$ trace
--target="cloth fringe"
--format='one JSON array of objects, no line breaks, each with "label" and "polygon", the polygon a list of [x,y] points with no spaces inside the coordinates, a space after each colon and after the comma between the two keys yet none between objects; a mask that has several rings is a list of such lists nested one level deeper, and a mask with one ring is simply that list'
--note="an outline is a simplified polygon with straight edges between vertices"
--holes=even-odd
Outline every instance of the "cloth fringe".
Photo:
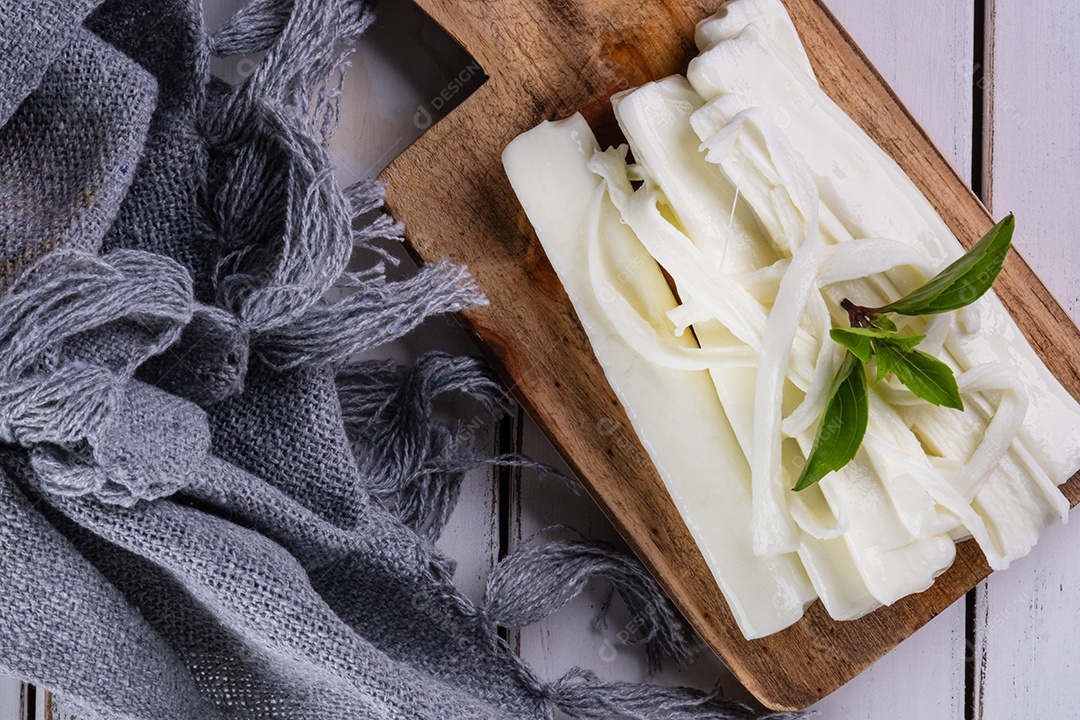
[{"label": "cloth fringe", "polygon": [[[472,444],[475,433],[485,422],[504,413],[511,406],[509,396],[478,360],[436,352],[422,355],[407,374],[390,362],[369,362],[348,367],[336,376],[343,418],[363,475],[372,479],[367,490],[395,510],[406,525],[432,540],[439,536],[455,504],[465,472],[486,461],[478,458]],[[469,422],[459,421],[451,427],[435,419],[435,401],[450,392],[475,400],[482,412]]]},{"label": "cloth fringe", "polygon": [[[278,3],[275,11],[266,3],[252,9],[253,16],[265,18],[291,4],[291,17],[251,76],[218,105],[208,124],[210,143],[221,150],[220,192],[210,207],[225,246],[237,248],[219,263],[218,301],[221,306],[233,310],[256,334],[288,325],[319,299],[345,269],[352,249],[352,206],[335,180],[327,143],[337,112],[337,94],[327,86],[341,75],[356,38],[373,19],[367,3],[300,3]],[[251,16],[242,13],[239,25]]]},{"label": "cloth fringe", "polygon": [[[174,342],[192,316],[193,299],[189,275],[178,263],[157,254],[119,250],[100,257],[79,251],[56,251],[36,262],[0,300],[0,345],[6,349],[0,356],[0,441],[31,447],[45,443],[69,448],[98,441],[107,430],[123,386],[143,362]],[[121,336],[127,341],[110,350],[114,366],[91,365],[78,359],[80,353]]]},{"label": "cloth fringe", "polygon": [[335,303],[320,302],[309,308],[305,314],[287,326],[261,335],[257,353],[268,366],[281,372],[303,365],[339,365],[354,355],[375,348],[404,335],[429,317],[456,311],[485,302],[464,267],[443,262],[425,267],[408,279],[397,282],[386,282],[381,267],[371,272],[345,275],[344,281],[351,285],[352,294]]},{"label": "cloth fringe", "polygon": [[582,720],[612,720],[616,718],[631,720],[792,720],[808,717],[806,713],[776,713],[763,715],[746,705],[723,697],[720,692],[706,693],[687,688],[653,686],[634,683],[600,681],[594,674],[577,668],[546,687],[551,702],[569,716]]},{"label": "cloth fringe", "polygon": [[221,57],[258,53],[267,50],[280,35],[290,19],[293,9],[293,3],[279,0],[253,0],[240,8],[216,33],[209,37],[209,49],[212,54]]},{"label": "cloth fringe", "polygon": [[[356,274],[345,271],[354,246],[369,248],[388,258],[378,247],[379,240],[401,240],[402,226],[381,211],[385,191],[376,180],[361,181],[344,191],[335,180],[328,143],[336,125],[340,84],[355,39],[373,18],[368,3],[299,3],[259,0],[242,8],[210,41],[215,54],[270,50],[253,75],[220,103],[208,124],[211,144],[217,151],[220,190],[210,202],[210,213],[228,251],[217,265],[217,303],[234,313],[249,334],[253,352],[271,368],[281,371],[304,365],[339,365],[354,355],[403,335],[432,315],[456,311],[485,302],[464,268],[444,262],[426,267],[405,281],[388,282],[382,264]],[[346,295],[335,303],[324,299],[331,290]]]},{"label": "cloth fringe", "polygon": [[[605,578],[630,611],[632,632],[620,633],[620,640],[630,645],[644,645],[651,670],[658,670],[662,656],[667,655],[682,665],[689,663],[698,650],[697,642],[658,586],[637,560],[604,543],[582,539],[538,541],[539,536],[550,532],[555,528],[547,528],[534,536],[496,566],[489,577],[483,603],[484,614],[494,623],[513,628],[526,626],[552,614],[578,595],[593,578]],[[603,610],[597,622],[603,622]]]}]

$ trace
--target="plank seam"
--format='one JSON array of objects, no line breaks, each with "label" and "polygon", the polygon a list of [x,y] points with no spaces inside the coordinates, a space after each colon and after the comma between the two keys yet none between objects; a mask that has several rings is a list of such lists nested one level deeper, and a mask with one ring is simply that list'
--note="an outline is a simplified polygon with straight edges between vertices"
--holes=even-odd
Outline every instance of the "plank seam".
[{"label": "plank seam", "polygon": [[980,122],[982,126],[982,135],[980,171],[981,197],[985,205],[993,212],[993,159],[994,137],[994,99],[995,55],[994,51],[995,37],[995,0],[976,0],[976,7],[983,10],[983,19],[976,27],[976,31],[981,34],[976,38],[981,41],[981,48],[977,48],[977,52],[982,56],[980,61],[984,64],[983,78],[979,88],[981,97],[977,108],[980,113]]}]

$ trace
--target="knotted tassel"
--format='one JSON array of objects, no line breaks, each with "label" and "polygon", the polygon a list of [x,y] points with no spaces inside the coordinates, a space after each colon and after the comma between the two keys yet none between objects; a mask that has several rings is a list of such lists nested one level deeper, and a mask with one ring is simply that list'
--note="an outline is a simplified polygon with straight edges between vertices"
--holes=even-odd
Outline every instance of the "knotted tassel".
[{"label": "knotted tassel", "polygon": [[[371,23],[368,3],[256,0],[240,10],[210,42],[215,53],[269,49],[251,77],[214,105],[207,124],[217,189],[209,199],[209,213],[227,251],[216,267],[216,303],[234,314],[249,336],[253,355],[279,372],[302,366],[338,365],[352,356],[401,336],[429,317],[484,303],[483,297],[463,269],[444,262],[426,266],[408,280],[388,282],[382,264],[360,273],[345,273],[354,245],[372,249],[385,258],[375,241],[401,239],[402,226],[381,212],[384,191],[377,181],[363,181],[344,191],[335,180],[328,143],[336,122],[340,78],[355,38]],[[324,299],[331,290],[346,294],[335,303]]]},{"label": "knotted tassel", "polygon": [[387,282],[381,275],[381,268],[374,272],[343,276],[344,283],[352,283],[352,293],[335,303],[321,301],[308,308],[305,314],[286,326],[261,334],[257,354],[269,367],[281,371],[301,366],[341,364],[354,355],[385,344],[408,333],[429,317],[486,303],[464,267],[443,263],[423,267],[418,273],[403,281]]},{"label": "knotted tassel", "polygon": [[554,613],[582,591],[591,579],[600,577],[610,581],[614,591],[623,601],[641,632],[639,637],[625,639],[628,644],[645,645],[650,667],[656,670],[662,655],[670,656],[682,665],[693,659],[698,644],[655,582],[637,560],[603,543],[580,539],[539,541],[538,537],[549,529],[536,534],[496,566],[489,577],[483,604],[485,614],[494,623],[513,628],[529,625]]},{"label": "knotted tassel", "polygon": [[28,447],[46,443],[61,446],[73,446],[97,438],[115,411],[121,391],[115,375],[104,368],[77,362],[42,376],[33,376],[16,380],[0,379],[0,442]]},{"label": "knotted tassel", "polygon": [[[80,251],[56,251],[32,266],[0,300],[0,417],[0,439],[28,447],[45,443],[68,447],[97,440],[103,435],[121,394],[121,389],[141,363],[174,342],[190,319],[193,303],[191,282],[186,270],[174,261],[149,253],[121,250],[99,257]],[[83,355],[107,360],[107,366],[82,360]]]},{"label": "knotted tassel", "polygon": [[[100,257],[81,251],[56,251],[45,256],[22,276],[0,301],[0,379],[14,380],[58,366],[61,355],[78,355],[80,348],[93,347],[92,356],[112,358],[110,368],[122,378],[129,377],[142,362],[175,342],[192,315],[194,305],[190,275],[179,263],[159,255],[133,250],[117,250]],[[103,327],[126,338],[124,349],[101,344]]]},{"label": "knotted tassel", "polygon": [[545,688],[553,704],[569,716],[582,720],[608,720],[615,718],[630,720],[793,720],[808,717],[810,713],[760,713],[742,703],[722,697],[719,692],[705,693],[687,688],[672,688],[633,683],[600,681],[593,673],[576,668]]},{"label": "knotted tassel", "polygon": [[209,450],[209,431],[205,416],[192,404],[131,379],[139,365],[177,340],[192,315],[193,301],[190,276],[177,262],[151,253],[119,249],[101,257],[78,251],[59,251],[46,256],[23,275],[0,301],[0,441],[18,444],[27,449],[41,488],[52,495],[69,496],[93,495],[105,502],[126,505],[171,494],[183,486]]},{"label": "knotted tassel", "polygon": [[[342,73],[358,36],[374,20],[370,2],[299,0],[292,2],[260,2],[243,9],[214,43],[236,49],[269,43],[267,54],[246,81],[216,103],[206,119],[206,133],[212,149],[211,162],[216,189],[209,199],[209,213],[226,249],[233,248],[218,265],[217,304],[231,311],[252,331],[253,342],[261,343],[260,332],[287,327],[318,301],[344,271],[352,251],[354,213],[349,199],[334,178],[328,143],[336,123]],[[287,9],[289,18],[279,33],[277,27]]]},{"label": "knotted tassel", "polygon": [[221,57],[250,54],[265,51],[278,38],[288,22],[293,8],[293,3],[279,0],[253,0],[240,8],[216,33],[209,37],[209,49],[212,54]]},{"label": "knotted tassel", "polygon": [[[433,540],[438,537],[452,510],[465,472],[489,460],[477,458],[473,445],[473,434],[488,420],[504,413],[511,404],[508,395],[477,359],[430,352],[418,359],[412,371],[405,376],[392,363],[370,362],[348,367],[338,375],[337,382],[344,420],[363,476],[373,479],[366,489],[396,509],[404,523]],[[449,393],[464,395],[479,404],[482,411],[473,420],[448,426],[434,418],[435,399]]]}]

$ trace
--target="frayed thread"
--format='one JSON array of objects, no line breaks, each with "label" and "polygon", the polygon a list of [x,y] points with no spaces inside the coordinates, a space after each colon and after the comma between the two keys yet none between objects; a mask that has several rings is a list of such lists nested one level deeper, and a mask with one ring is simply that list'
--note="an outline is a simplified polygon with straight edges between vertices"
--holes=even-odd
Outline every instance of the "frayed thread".
[{"label": "frayed thread", "polygon": [[[0,440],[27,448],[43,490],[58,496],[94,495],[105,502],[125,505],[174,493],[185,482],[184,457],[202,458],[210,445],[205,417],[191,411],[188,403],[132,380],[137,367],[175,342],[194,314],[191,277],[181,265],[160,255],[119,249],[100,257],[79,251],[54,251],[30,268],[0,300],[0,424]],[[154,458],[166,458],[164,466]]]},{"label": "frayed thread", "polygon": [[284,371],[303,365],[331,365],[344,363],[354,355],[380,346],[409,332],[429,317],[459,310],[486,302],[464,268],[443,262],[423,267],[417,274],[399,282],[386,282],[381,267],[369,272],[345,275],[343,288],[352,292],[335,303],[321,302],[309,307],[306,313],[287,326],[262,334],[256,352],[264,363],[275,370]]},{"label": "frayed thread", "polygon": [[28,378],[20,381],[0,380],[0,442],[19,445],[27,448],[46,443],[72,448],[82,442],[90,442],[97,437],[115,411],[121,389],[116,376],[104,368],[76,362],[39,377]]},{"label": "frayed thread", "polygon": [[209,51],[216,56],[223,57],[250,54],[264,51],[271,46],[280,35],[288,22],[293,10],[293,3],[289,1],[273,0],[253,0],[242,7],[215,33],[208,38]]},{"label": "frayed thread", "polygon": [[118,355],[118,364],[111,368],[119,378],[128,379],[145,359],[160,352],[175,341],[191,318],[194,305],[190,275],[178,262],[156,254],[130,250],[117,250],[100,257],[85,252],[72,250],[51,252],[26,271],[0,300],[0,376],[8,382],[55,369],[63,356],[71,356],[80,341],[88,342],[105,327],[127,322],[138,340],[130,354]]},{"label": "frayed thread", "polygon": [[[409,280],[388,282],[382,264],[360,273],[345,272],[354,245],[373,250],[387,260],[390,256],[377,245],[382,240],[401,240],[403,226],[382,212],[384,189],[376,180],[365,180],[343,191],[334,178],[328,142],[336,126],[341,81],[354,40],[372,21],[370,3],[255,0],[236,14],[210,42],[215,53],[270,49],[247,81],[218,103],[206,123],[218,191],[208,198],[209,215],[218,229],[225,252],[216,267],[216,303],[234,314],[249,335],[253,354],[274,370],[341,364],[355,354],[400,337],[428,317],[484,303],[482,296],[464,269],[444,262],[425,267]],[[335,303],[326,299],[329,293],[346,295]]]},{"label": "frayed thread", "polygon": [[601,681],[593,673],[576,668],[545,688],[548,699],[567,715],[580,720],[610,720],[614,718],[629,720],[794,720],[808,717],[813,713],[761,713],[742,703],[723,697],[719,691],[704,693],[690,688],[654,686],[634,683]]},{"label": "frayed thread", "polygon": [[483,612],[490,621],[511,628],[525,627],[554,613],[579,594],[592,579],[601,578],[608,580],[629,611],[637,634],[624,640],[625,644],[644,645],[651,670],[658,670],[662,656],[669,656],[681,665],[689,664],[699,648],[699,643],[652,578],[637,560],[604,543],[582,539],[562,540],[540,539],[542,535],[551,533],[557,528],[548,528],[536,534],[496,566],[489,577],[483,603]]},{"label": "frayed thread", "polygon": [[[391,362],[369,362],[347,367],[336,378],[344,422],[363,476],[371,479],[366,489],[394,510],[406,525],[432,541],[439,536],[456,502],[465,472],[486,461],[478,458],[473,447],[475,433],[484,423],[507,412],[511,402],[506,392],[479,360],[434,352],[419,357],[411,371],[405,374]],[[465,396],[478,403],[482,412],[469,423],[459,421],[450,427],[435,418],[435,400],[449,392]]]},{"label": "frayed thread", "polygon": [[[44,443],[68,447],[100,438],[116,406],[123,387],[141,363],[174,342],[191,317],[193,304],[191,278],[180,264],[156,254],[119,249],[100,258],[80,251],[53,252],[31,267],[0,300],[0,416],[0,440],[28,447]],[[88,343],[117,345],[108,353],[115,361],[111,368],[79,360],[79,352]]]},{"label": "frayed thread", "polygon": [[340,81],[356,39],[373,20],[369,2],[301,0],[294,3],[260,4],[241,17],[239,25],[260,17],[262,22],[291,5],[291,16],[251,76],[218,104],[207,123],[206,135],[216,153],[221,191],[211,201],[211,213],[226,248],[236,248],[219,262],[218,301],[252,330],[254,342],[262,331],[283,327],[298,319],[344,272],[352,249],[352,204],[333,176],[333,164],[327,146],[336,123]]}]

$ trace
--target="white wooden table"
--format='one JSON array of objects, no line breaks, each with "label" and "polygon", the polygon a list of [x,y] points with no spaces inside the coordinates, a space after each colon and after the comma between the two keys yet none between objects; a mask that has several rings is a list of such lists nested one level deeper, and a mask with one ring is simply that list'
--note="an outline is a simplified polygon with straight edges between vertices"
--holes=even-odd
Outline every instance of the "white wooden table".
[{"label": "white wooden table", "polygon": [[[1080,55],[1072,40],[1080,36],[1080,4],[1069,0],[827,0],[832,9],[926,130],[998,216],[1015,211],[1020,226],[1016,246],[1075,320],[1080,321],[1080,244],[1074,238],[1080,207],[1072,198],[1080,163]],[[1080,602],[1080,527],[1053,527],[1031,556],[992,577],[863,674],[816,706],[823,718],[862,720],[945,720],[1080,717],[1072,696],[1080,655],[1080,624],[1074,621]],[[424,130],[428,113],[436,118],[468,93],[454,86],[474,87],[483,79],[477,66],[407,2],[387,0],[380,21],[357,52],[346,92],[343,122],[334,146],[343,182],[376,173]],[[456,579],[469,595],[478,599],[492,565],[523,538],[547,524],[569,523],[588,535],[618,542],[617,534],[587,496],[530,473],[480,471],[471,474],[441,546],[460,562]],[[619,645],[618,636],[633,629],[616,608],[605,629],[592,623],[607,590],[598,584],[553,617],[516,635],[518,651],[545,677],[555,678],[574,665],[591,669],[606,679],[649,680],[641,651]],[[494,452],[517,451],[557,465],[561,461],[532,422],[520,412],[501,426],[484,430],[481,439]],[[730,695],[749,697],[708,652],[687,670],[667,668],[651,681],[708,688],[719,680]],[[468,341],[446,321],[435,321],[386,352],[405,358],[433,345],[471,352]],[[26,717],[25,693],[16,682],[0,680],[0,720]],[[208,23],[217,25],[240,0],[206,0]],[[249,70],[250,64],[232,62],[216,67],[221,75],[235,79]],[[37,695],[35,717],[44,717],[43,692]]]}]

